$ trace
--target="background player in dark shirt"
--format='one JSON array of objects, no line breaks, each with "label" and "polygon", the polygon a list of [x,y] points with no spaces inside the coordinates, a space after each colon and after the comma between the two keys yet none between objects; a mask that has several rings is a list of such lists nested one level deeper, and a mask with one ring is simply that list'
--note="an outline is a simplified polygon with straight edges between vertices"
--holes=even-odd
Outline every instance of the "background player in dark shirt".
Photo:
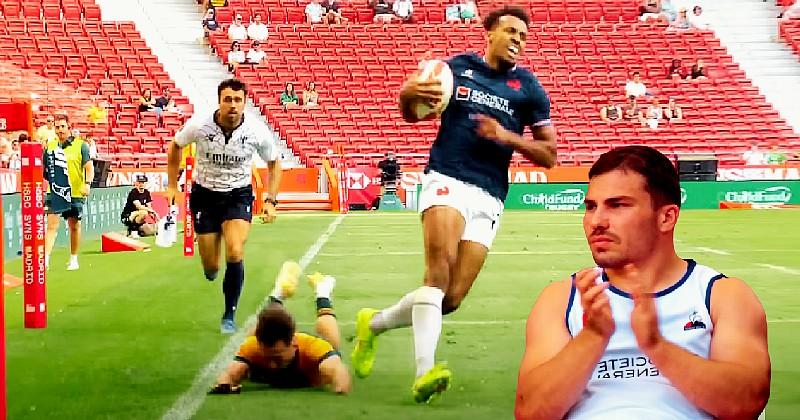
[{"label": "background player in dark shirt", "polygon": [[147,180],[146,175],[137,175],[133,190],[129,192],[126,203],[121,215],[121,221],[127,227],[129,235],[134,236],[142,235],[147,236],[154,234],[154,230],[147,228],[143,229],[147,216],[152,214],[155,219],[158,220],[158,215],[152,207],[152,198],[150,192],[144,187]]},{"label": "background player in dark shirt", "polygon": [[[550,124],[550,105],[548,95],[531,72],[516,65],[517,58],[525,48],[529,18],[526,11],[510,6],[489,13],[484,21],[488,39],[484,57],[471,53],[458,55],[447,61],[454,76],[454,90],[441,119],[441,127],[432,148],[419,203],[423,224],[426,266],[423,286],[405,295],[397,304],[381,311],[365,308],[357,315],[357,342],[352,358],[356,374],[363,377],[370,373],[375,355],[375,336],[391,329],[413,325],[417,370],[412,391],[417,402],[426,402],[448,387],[452,373],[442,364],[435,364],[435,351],[441,331],[442,316],[455,310],[469,291],[483,264],[497,231],[508,189],[508,170],[513,152],[518,152],[535,164],[551,168],[556,162],[555,133]],[[400,106],[406,122],[418,121],[412,110],[415,104],[423,101],[435,106],[442,98],[441,83],[434,81],[420,81],[416,72],[404,85],[400,93]],[[523,138],[525,126],[532,128],[533,140]]]}]

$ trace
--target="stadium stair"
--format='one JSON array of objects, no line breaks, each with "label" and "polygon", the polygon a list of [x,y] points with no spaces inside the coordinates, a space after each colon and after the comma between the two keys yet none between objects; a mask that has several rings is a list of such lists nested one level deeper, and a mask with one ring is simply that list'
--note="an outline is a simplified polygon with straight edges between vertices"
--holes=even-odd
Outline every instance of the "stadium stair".
[{"label": "stadium stair", "polygon": [[698,0],[695,2],[703,6],[704,11],[717,36],[756,87],[760,90],[798,134],[800,131],[800,110],[797,100],[800,95],[800,63],[790,47],[778,39],[778,15],[780,11],[775,5],[775,1],[749,0]]},{"label": "stadium stair", "polygon": [[[214,57],[203,42],[203,33],[201,23],[203,16],[195,2],[183,0],[167,0],[155,2],[144,0],[98,0],[105,19],[124,19],[134,21],[145,39],[164,64],[165,68],[195,106],[195,111],[205,115],[217,108],[217,86],[220,81],[231,76],[222,64]],[[301,166],[289,147],[279,138],[278,143],[281,150],[282,166],[287,167]],[[274,133],[257,108],[248,103],[245,112],[247,118],[261,123],[267,132]]]}]

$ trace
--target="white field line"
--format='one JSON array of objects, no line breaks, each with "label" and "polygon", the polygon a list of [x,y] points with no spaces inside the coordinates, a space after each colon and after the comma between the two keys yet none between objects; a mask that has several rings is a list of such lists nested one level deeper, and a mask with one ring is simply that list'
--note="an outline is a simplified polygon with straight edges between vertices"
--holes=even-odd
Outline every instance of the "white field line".
[{"label": "white field line", "polygon": [[718,255],[731,255],[731,253],[724,250],[706,247],[692,247],[696,250],[698,250],[702,252],[710,253]]},{"label": "white field line", "polygon": [[783,272],[789,274],[796,275],[800,275],[800,270],[787,267],[779,265],[768,264],[762,263],[756,263],[756,265],[773,270]]},{"label": "white field line", "polygon": [[[207,391],[221,370],[227,366],[241,343],[256,324],[256,314],[252,314],[245,322],[238,331],[229,339],[212,360],[197,373],[192,384],[173,404],[161,418],[165,420],[184,420],[192,418],[201,406],[206,396]],[[330,223],[326,231],[317,238],[316,242],[309,247],[298,263],[304,270],[316,256],[343,220],[346,215],[340,215]]]}]

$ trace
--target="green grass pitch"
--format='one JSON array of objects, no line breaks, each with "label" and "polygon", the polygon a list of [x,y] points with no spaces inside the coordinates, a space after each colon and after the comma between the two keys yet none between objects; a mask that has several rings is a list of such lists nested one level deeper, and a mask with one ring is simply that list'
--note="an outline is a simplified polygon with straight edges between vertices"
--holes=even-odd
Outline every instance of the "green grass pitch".
[{"label": "green grass pitch", "polygon": [[[221,279],[211,283],[204,279],[198,258],[183,258],[180,246],[143,253],[100,254],[97,240],[84,243],[79,272],[64,272],[67,256],[63,248],[52,255],[48,283],[49,324],[46,330],[25,330],[22,325],[22,288],[6,292],[9,419],[159,419],[183,395],[229,339],[217,331],[222,309]],[[363,418],[378,419],[512,419],[517,370],[523,349],[525,318],[542,287],[592,263],[582,232],[580,213],[507,212],[488,262],[461,309],[446,319],[437,355],[454,369],[453,387],[431,405],[417,406],[411,400],[410,388],[413,377],[413,347],[410,329],[394,331],[381,336],[375,368],[370,379],[355,379],[352,395],[340,396],[315,390],[281,391],[248,386],[240,396],[212,396],[192,402],[200,404],[194,418],[225,420],[318,418],[328,420]],[[770,352],[773,364],[772,394],[766,414],[768,419],[792,419],[800,412],[800,257],[800,211],[684,211],[677,234],[679,253],[750,283],[764,304],[769,321]],[[384,307],[420,284],[423,260],[419,219],[412,213],[347,215],[305,271],[322,271],[338,278],[334,302],[344,338],[353,336],[355,311],[364,306]],[[267,296],[282,261],[300,258],[330,225],[336,215],[282,215],[274,225],[255,225],[247,246],[245,287],[237,321],[241,324]],[[314,311],[313,292],[304,282],[297,295],[286,303],[304,330],[313,332]],[[19,259],[6,264],[7,272],[20,275],[21,265]],[[344,340],[342,352],[348,360],[353,343]]]}]

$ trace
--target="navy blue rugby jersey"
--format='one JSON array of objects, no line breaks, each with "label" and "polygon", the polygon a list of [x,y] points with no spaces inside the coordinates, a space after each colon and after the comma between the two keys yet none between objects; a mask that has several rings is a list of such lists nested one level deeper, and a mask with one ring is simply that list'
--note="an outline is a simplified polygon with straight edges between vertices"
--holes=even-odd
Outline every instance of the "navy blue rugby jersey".
[{"label": "navy blue rugby jersey", "polygon": [[508,130],[522,135],[526,126],[532,127],[550,125],[550,103],[548,95],[536,78],[529,70],[517,66],[506,72],[499,72],[489,67],[482,57],[474,53],[465,53],[450,58],[447,62],[454,75],[454,89],[449,103],[441,118],[441,126],[431,149],[426,172],[435,171],[481,188],[504,202],[508,191],[508,170],[513,152],[512,148],[478,136],[475,114],[482,114],[492,117]]}]

